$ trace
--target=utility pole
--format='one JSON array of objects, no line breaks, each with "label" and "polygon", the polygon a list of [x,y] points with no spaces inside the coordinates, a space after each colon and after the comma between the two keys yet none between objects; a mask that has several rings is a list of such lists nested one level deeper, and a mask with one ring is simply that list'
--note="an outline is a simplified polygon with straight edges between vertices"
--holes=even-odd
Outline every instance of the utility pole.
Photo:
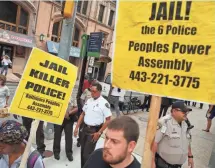
[{"label": "utility pole", "polygon": [[[70,51],[73,38],[73,33],[75,22],[77,6],[77,0],[75,0],[73,3],[74,3],[74,7],[72,17],[67,18],[63,20],[63,24],[61,32],[60,45],[59,44],[58,56],[63,59],[69,61]],[[45,132],[46,138],[46,139],[50,140],[54,138],[54,125],[50,123],[47,123],[47,125],[44,132]],[[71,1],[65,1],[64,3],[72,3]],[[67,7],[65,6],[65,4],[63,6],[63,8]],[[63,10],[67,10],[68,13],[68,9],[63,9]],[[72,12],[72,9],[71,10]]]}]

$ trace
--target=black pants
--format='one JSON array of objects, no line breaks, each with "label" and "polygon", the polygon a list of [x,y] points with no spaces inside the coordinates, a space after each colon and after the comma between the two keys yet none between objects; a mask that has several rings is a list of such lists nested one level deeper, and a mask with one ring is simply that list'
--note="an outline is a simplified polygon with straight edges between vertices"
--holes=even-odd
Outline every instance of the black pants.
[{"label": "black pants", "polygon": [[95,150],[96,144],[98,142],[93,142],[92,139],[93,138],[92,134],[98,132],[101,127],[102,126],[94,127],[88,128],[90,127],[88,127],[84,124],[81,136],[81,168],[85,167],[84,166],[84,165],[93,151]]},{"label": "black pants", "polygon": [[155,160],[156,168],[180,168],[183,166],[179,165],[172,165],[168,163],[164,160],[156,153],[155,158]]},{"label": "black pants", "polygon": [[63,124],[61,125],[54,125],[54,139],[53,150],[54,154],[59,154],[61,149],[60,146],[61,148],[61,140],[62,132],[64,129],[65,135],[65,149],[67,157],[71,156],[73,153],[72,147],[73,145],[73,126],[74,122],[71,119],[67,120],[69,119],[64,119]]},{"label": "black pants", "polygon": [[151,100],[151,96],[145,96],[143,104],[143,109],[146,108],[147,110],[148,111],[150,107]]},{"label": "black pants", "polygon": [[190,106],[190,101],[185,101],[185,104],[189,106]]},{"label": "black pants", "polygon": [[82,130],[84,125],[84,123],[81,123],[80,127],[79,128],[79,138],[77,140],[80,144],[82,134]]},{"label": "black pants", "polygon": [[[159,118],[163,117],[161,116],[165,116],[168,110],[169,106],[167,106],[161,105],[159,116]],[[162,115],[162,114],[163,114],[164,115]]]},{"label": "black pants", "polygon": [[200,103],[200,107],[202,110],[203,107],[203,103]]},{"label": "black pants", "polygon": [[[42,121],[40,121],[36,134],[36,138],[37,150],[41,153],[43,153],[44,152],[46,147],[44,143],[44,137],[45,139],[44,135],[43,126],[44,122]],[[27,130],[30,135],[31,126],[33,119],[24,117],[22,117],[23,123],[23,124]],[[29,134],[28,137],[26,139],[28,142]]]},{"label": "black pants", "polygon": [[192,106],[196,107],[196,102],[193,102]]}]

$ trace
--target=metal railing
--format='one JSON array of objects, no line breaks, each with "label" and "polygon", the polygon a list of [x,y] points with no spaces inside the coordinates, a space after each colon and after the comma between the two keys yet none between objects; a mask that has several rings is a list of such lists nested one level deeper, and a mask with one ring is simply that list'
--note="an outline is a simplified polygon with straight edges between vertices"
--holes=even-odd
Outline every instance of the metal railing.
[{"label": "metal railing", "polygon": [[16,32],[16,33],[27,34],[27,27],[22,26],[20,25],[18,26],[15,24],[0,20],[0,28],[6,30]]}]

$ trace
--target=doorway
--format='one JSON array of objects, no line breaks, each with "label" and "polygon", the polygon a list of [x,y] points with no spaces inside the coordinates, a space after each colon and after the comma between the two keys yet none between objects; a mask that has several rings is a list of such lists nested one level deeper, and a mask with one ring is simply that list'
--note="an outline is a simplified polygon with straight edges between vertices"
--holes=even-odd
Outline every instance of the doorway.
[{"label": "doorway", "polygon": [[[0,54],[1,60],[0,58],[1,62],[3,60],[3,56],[6,55],[8,55],[11,61],[13,61],[13,46],[6,45],[2,44],[0,44]],[[2,67],[2,63],[0,63],[1,68]],[[12,68],[10,65],[9,68]]]}]

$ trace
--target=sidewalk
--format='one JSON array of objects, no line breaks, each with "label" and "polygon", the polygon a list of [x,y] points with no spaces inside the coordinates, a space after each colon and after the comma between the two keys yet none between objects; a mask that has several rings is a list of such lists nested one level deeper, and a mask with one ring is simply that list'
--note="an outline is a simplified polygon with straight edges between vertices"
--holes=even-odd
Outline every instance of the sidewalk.
[{"label": "sidewalk", "polygon": [[[212,126],[211,133],[207,133],[202,131],[203,127],[204,129],[206,125],[206,121],[205,114],[207,110],[208,106],[209,105],[204,105],[204,109],[202,110],[201,110],[197,108],[193,108],[193,113],[192,111],[189,115],[190,122],[195,125],[194,129],[192,131],[192,150],[194,157],[195,168],[208,168],[210,157],[212,152],[213,146],[215,143],[215,124]],[[47,168],[69,167],[73,166],[76,168],[80,168],[80,148],[76,148],[76,138],[74,138],[74,143],[73,141],[74,146],[73,151],[74,160],[73,162],[69,162],[66,157],[64,148],[65,144],[64,137],[62,137],[61,145],[62,149],[61,155],[61,159],[60,161],[56,161],[53,157],[45,159],[44,161]],[[147,123],[148,117],[148,113],[146,112],[137,112],[139,113],[129,115],[137,121],[140,127],[140,135],[139,140],[134,152],[135,157],[136,157],[141,163],[144,146],[144,140],[146,132]],[[48,150],[52,150],[53,141],[46,141],[47,147]],[[102,138],[101,137],[97,144],[97,148],[103,146],[104,139]],[[187,163],[182,167],[184,168],[188,168],[188,164]],[[198,103],[197,106],[198,108]]]}]

